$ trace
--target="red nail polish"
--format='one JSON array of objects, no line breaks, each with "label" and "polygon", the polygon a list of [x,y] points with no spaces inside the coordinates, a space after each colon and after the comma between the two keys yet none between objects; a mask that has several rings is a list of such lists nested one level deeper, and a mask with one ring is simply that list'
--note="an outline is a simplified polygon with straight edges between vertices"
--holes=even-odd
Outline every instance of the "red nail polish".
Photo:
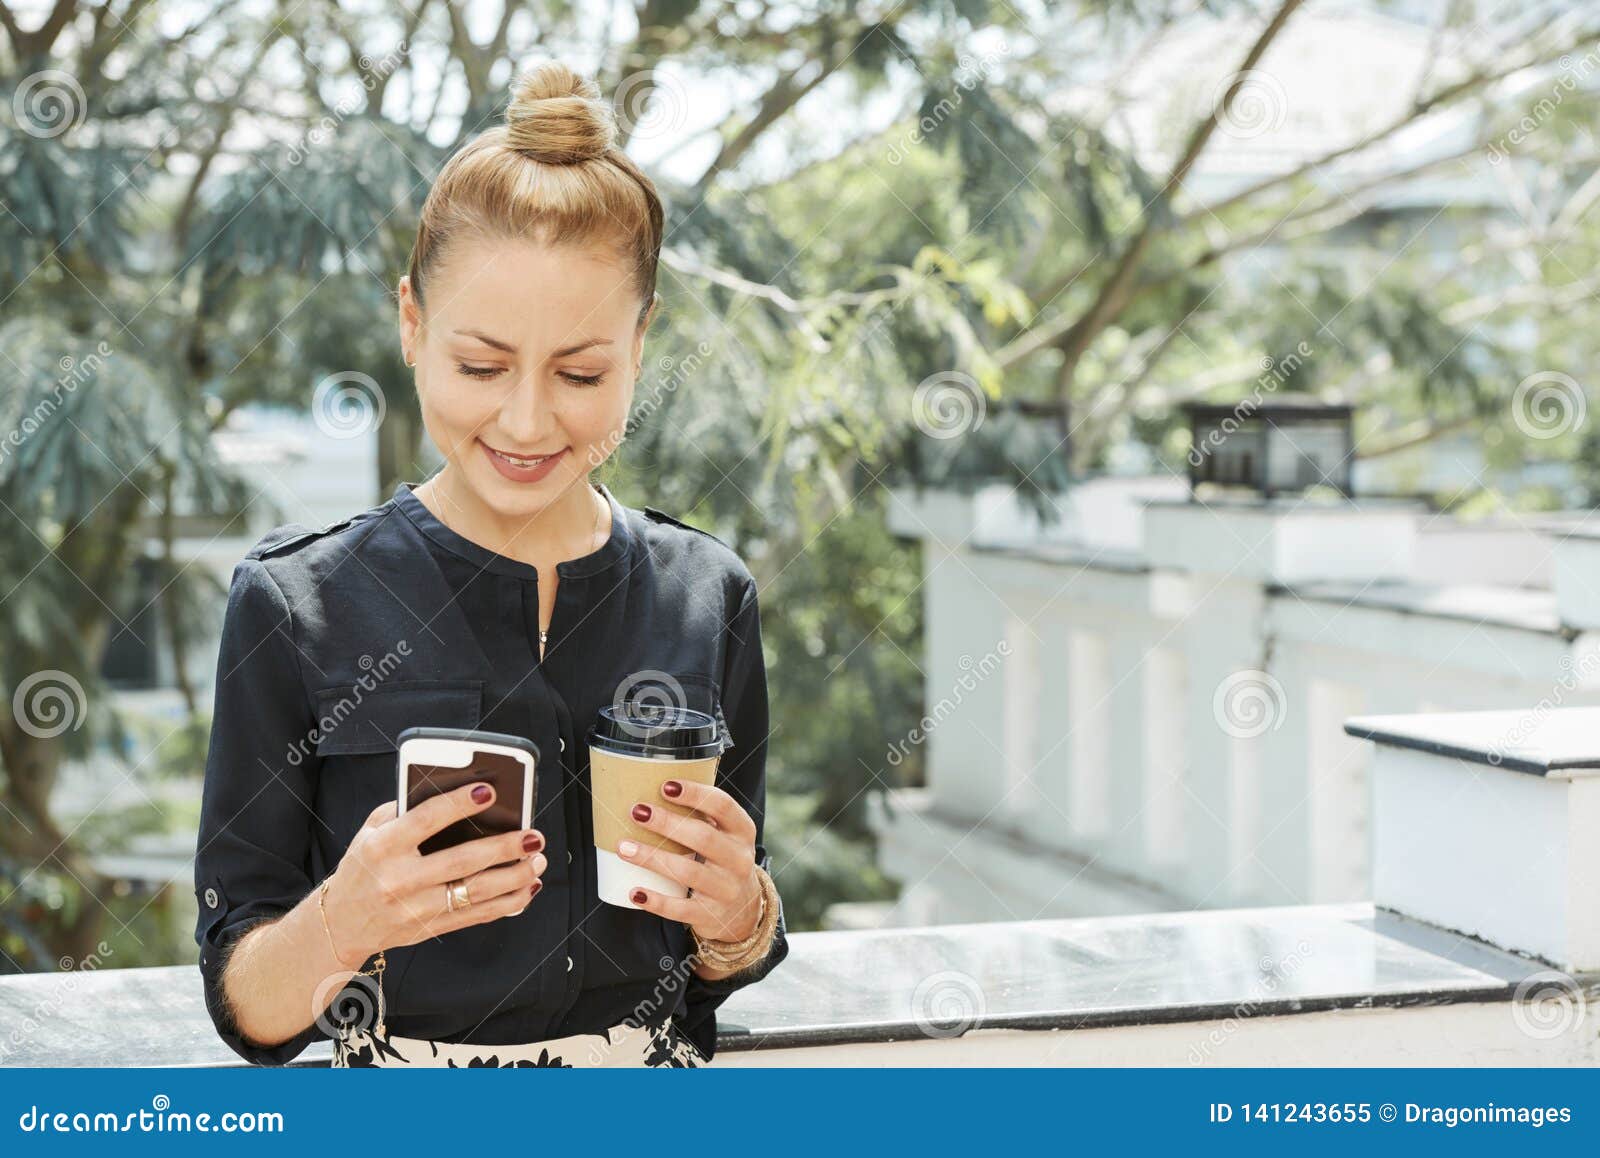
[{"label": "red nail polish", "polygon": [[682,787],[681,783],[675,780],[668,780],[662,784],[662,791],[664,795],[671,798],[675,798],[681,795],[682,791]]},{"label": "red nail polish", "polygon": [[634,889],[630,895],[634,903],[640,905],[646,904],[647,896],[643,889]]},{"label": "red nail polish", "polygon": [[525,852],[533,853],[539,850],[543,845],[543,839],[541,835],[536,832],[526,834],[523,838],[522,845]]},{"label": "red nail polish", "polygon": [[536,880],[530,888],[530,897],[537,895],[542,888],[542,880]]},{"label": "red nail polish", "polygon": [[491,798],[492,791],[489,785],[485,784],[479,784],[474,786],[471,792],[471,797],[475,803],[485,803]]},{"label": "red nail polish", "polygon": [[631,811],[632,817],[637,821],[644,823],[649,821],[653,812],[649,805],[642,803],[637,803]]}]

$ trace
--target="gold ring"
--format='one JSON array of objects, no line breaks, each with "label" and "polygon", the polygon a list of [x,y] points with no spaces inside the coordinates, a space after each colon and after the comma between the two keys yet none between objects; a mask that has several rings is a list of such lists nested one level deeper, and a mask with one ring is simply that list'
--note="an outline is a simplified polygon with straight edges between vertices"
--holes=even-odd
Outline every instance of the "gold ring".
[{"label": "gold ring", "polygon": [[447,884],[447,909],[452,912],[459,908],[467,907],[472,904],[465,880],[457,880]]}]

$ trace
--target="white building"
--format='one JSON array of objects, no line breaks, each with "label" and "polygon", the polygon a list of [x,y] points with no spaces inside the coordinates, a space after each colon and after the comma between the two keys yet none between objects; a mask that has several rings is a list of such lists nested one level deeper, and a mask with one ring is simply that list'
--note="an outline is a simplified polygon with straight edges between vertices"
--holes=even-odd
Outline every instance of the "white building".
[{"label": "white building", "polygon": [[1062,500],[1063,523],[1047,534],[1018,512],[1003,487],[972,494],[895,492],[890,523],[924,544],[926,730],[885,755],[886,782],[911,743],[925,745],[926,786],[896,791],[874,815],[882,865],[905,889],[888,915],[845,910],[837,923],[921,924],[1370,899],[1370,748],[1342,731],[1349,716],[1512,708],[1536,717],[1551,706],[1600,704],[1600,542],[1585,535],[1581,519],[1465,524],[1402,503],[1190,502],[1177,480],[1106,481],[1085,485]]}]

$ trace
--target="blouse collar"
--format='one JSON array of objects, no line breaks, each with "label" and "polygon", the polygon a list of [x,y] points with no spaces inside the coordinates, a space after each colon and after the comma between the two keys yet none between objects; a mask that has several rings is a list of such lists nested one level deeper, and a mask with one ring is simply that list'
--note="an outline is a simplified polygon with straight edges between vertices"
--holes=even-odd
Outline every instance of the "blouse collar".
[{"label": "blouse collar", "polygon": [[[537,579],[537,569],[532,564],[499,554],[453,530],[440,520],[414,493],[415,484],[403,481],[397,484],[391,500],[423,534],[440,546],[465,558],[484,569],[525,579]],[[604,483],[595,483],[611,507],[611,534],[597,550],[578,558],[560,562],[555,566],[559,578],[579,578],[604,572],[628,557],[635,535],[631,527],[627,508],[620,504]]]}]

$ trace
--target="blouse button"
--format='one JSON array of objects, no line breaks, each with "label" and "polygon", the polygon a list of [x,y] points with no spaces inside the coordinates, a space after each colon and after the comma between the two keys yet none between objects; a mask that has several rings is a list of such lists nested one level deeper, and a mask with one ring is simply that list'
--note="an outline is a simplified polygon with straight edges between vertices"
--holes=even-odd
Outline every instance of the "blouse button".
[{"label": "blouse button", "polygon": [[567,971],[571,971],[573,967],[573,961],[569,954],[566,958],[566,967]]},{"label": "blouse button", "polygon": [[216,908],[218,904],[218,894],[214,888],[207,888],[205,892],[204,897],[206,904],[209,908]]},{"label": "blouse button", "polygon": [[569,848],[566,853],[566,862],[571,865],[572,862],[572,854]]},{"label": "blouse button", "polygon": [[560,751],[565,751],[565,744],[564,737],[558,739],[559,744],[560,748]]}]

